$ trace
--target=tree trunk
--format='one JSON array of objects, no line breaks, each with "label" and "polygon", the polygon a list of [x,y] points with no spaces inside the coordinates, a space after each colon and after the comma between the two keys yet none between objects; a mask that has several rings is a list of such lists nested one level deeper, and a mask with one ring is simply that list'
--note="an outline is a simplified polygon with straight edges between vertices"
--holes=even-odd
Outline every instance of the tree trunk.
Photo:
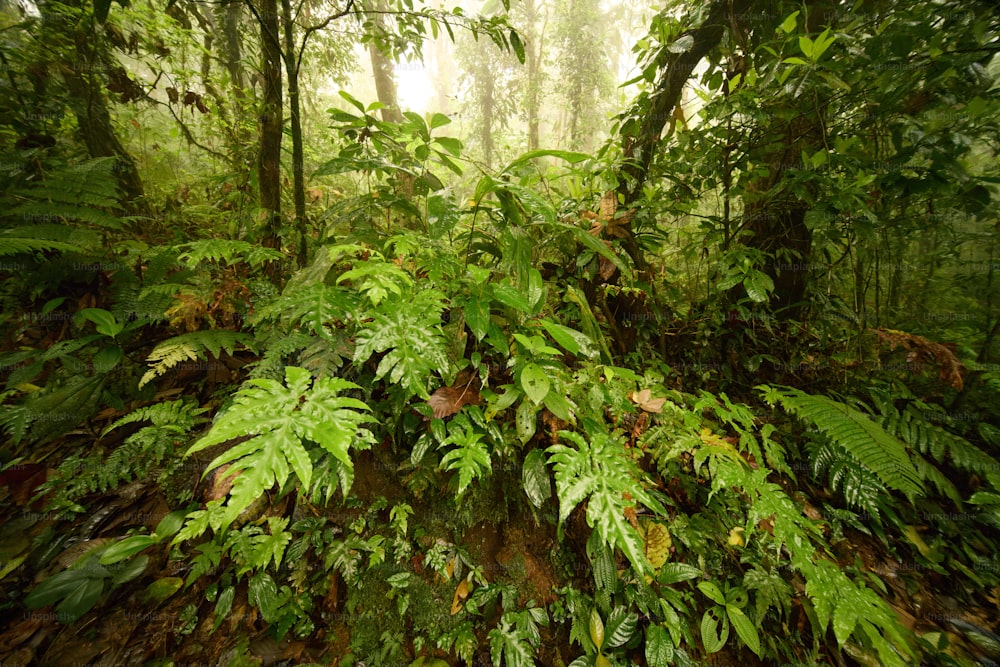
[{"label": "tree trunk", "polygon": [[293,23],[290,0],[282,0],[282,19],[284,32],[285,60],[286,72],[288,79],[288,91],[290,110],[291,131],[293,148],[292,154],[293,164],[293,198],[295,214],[295,226],[298,244],[296,255],[299,268],[305,267],[307,259],[307,228],[304,174],[304,154],[300,110],[300,99],[298,81],[299,70],[296,54]]},{"label": "tree trunk", "polygon": [[[396,85],[394,79],[394,64],[377,46],[373,40],[369,45],[369,51],[376,89],[378,101],[384,105],[381,111],[382,120],[386,122],[401,123],[403,118],[398,102]],[[378,28],[383,28],[382,12],[387,9],[384,0],[375,3],[376,13],[373,20]]]},{"label": "tree trunk", "polygon": [[[259,16],[261,36],[263,96],[259,119],[259,152],[258,156],[260,203],[264,216],[260,237],[263,247],[280,249],[281,213],[281,193],[280,156],[283,118],[282,113],[282,90],[281,57],[277,0],[260,0]],[[266,268],[267,276],[274,281],[277,277],[277,268],[273,263]]]},{"label": "tree trunk", "polygon": [[[751,0],[714,0],[704,24],[688,33],[693,39],[692,48],[680,53],[672,53],[666,47],[662,48],[658,58],[662,75],[651,95],[648,108],[644,110],[636,134],[623,137],[623,160],[620,172],[621,179],[618,192],[626,208],[639,199],[663,130],[680,100],[683,89],[698,63],[721,41],[730,16],[745,14],[753,4]],[[622,243],[638,270],[645,271],[648,266],[630,228],[626,228],[627,234]]]},{"label": "tree trunk", "polygon": [[[61,68],[62,75],[70,95],[70,107],[76,118],[82,140],[91,158],[110,157],[116,158],[114,169],[121,194],[124,214],[148,216],[150,212],[145,197],[143,184],[136,164],[119,139],[113,125],[104,91],[106,84],[99,73],[109,71],[113,65],[101,41],[101,37],[87,21],[79,21],[73,31],[72,37],[74,48],[72,65]],[[67,25],[64,16],[52,16],[45,11],[50,9],[49,3],[40,3],[43,19],[54,24],[50,29],[59,30],[55,26]]]},{"label": "tree trunk", "polygon": [[528,132],[527,137],[529,151],[538,150],[540,145],[540,101],[541,83],[540,79],[542,50],[542,40],[537,27],[538,14],[539,8],[536,0],[524,0],[524,11],[526,15],[526,72],[527,76],[525,102]]}]

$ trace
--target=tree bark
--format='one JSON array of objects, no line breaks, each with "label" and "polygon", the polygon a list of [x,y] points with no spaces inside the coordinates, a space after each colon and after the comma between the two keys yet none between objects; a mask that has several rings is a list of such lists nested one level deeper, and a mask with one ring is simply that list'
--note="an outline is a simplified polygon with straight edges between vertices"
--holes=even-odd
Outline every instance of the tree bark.
[{"label": "tree bark", "polygon": [[[394,64],[378,47],[374,40],[369,45],[369,51],[378,100],[382,105],[381,114],[383,122],[402,123],[403,117],[398,102],[397,90],[394,78]],[[376,13],[372,19],[378,30],[384,30],[384,23],[381,12],[386,10],[385,0],[380,0],[374,4]]]},{"label": "tree bark", "polygon": [[[680,100],[683,89],[696,66],[723,38],[728,16],[745,14],[752,5],[752,0],[715,0],[706,19],[701,26],[686,33],[694,39],[690,49],[681,53],[672,53],[664,46],[658,57],[661,75],[655,89],[651,94],[649,108],[644,111],[636,134],[625,137],[623,143],[623,165],[620,171],[621,180],[617,190],[626,208],[639,199],[663,130]],[[623,245],[638,270],[643,271],[649,268],[629,226]]]},{"label": "tree bark", "polygon": [[[259,15],[262,60],[263,96],[259,119],[259,133],[258,174],[261,205],[264,215],[260,238],[263,247],[280,249],[281,213],[280,155],[283,123],[281,57],[277,0],[260,0]],[[267,276],[273,280],[277,278],[277,267],[272,264],[266,268]]]},{"label": "tree bark", "polygon": [[295,47],[294,30],[290,0],[281,0],[285,53],[284,58],[288,83],[288,89],[292,142],[293,178],[293,197],[295,217],[294,223],[297,237],[297,248],[296,257],[299,268],[304,267],[307,261],[307,227],[304,173],[304,152],[300,110],[299,77],[299,70]]},{"label": "tree bark", "polygon": [[[114,169],[122,198],[123,212],[129,215],[150,216],[150,211],[145,196],[143,184],[135,161],[122,144],[114,128],[104,91],[106,84],[99,73],[107,71],[113,66],[99,35],[87,21],[79,21],[73,30],[72,41],[74,48],[71,64],[62,67],[61,72],[70,95],[69,105],[76,118],[82,140],[91,158],[112,157],[116,159]],[[43,20],[59,25],[66,25],[65,16],[53,17],[46,11],[49,7],[48,3],[41,3],[39,7],[43,13]]]}]

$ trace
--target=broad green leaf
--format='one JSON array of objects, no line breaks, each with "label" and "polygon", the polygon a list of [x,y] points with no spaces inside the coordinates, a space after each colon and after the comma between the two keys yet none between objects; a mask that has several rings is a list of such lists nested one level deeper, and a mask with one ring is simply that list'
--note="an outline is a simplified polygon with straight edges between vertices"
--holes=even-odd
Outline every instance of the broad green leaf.
[{"label": "broad green leaf", "polygon": [[532,449],[525,457],[522,467],[522,487],[532,504],[537,508],[541,508],[545,502],[551,497],[551,483],[542,450]]},{"label": "broad green leaf", "polygon": [[726,608],[729,619],[737,634],[744,644],[760,658],[762,649],[758,632],[754,625],[740,608],[729,605]]},{"label": "broad green leaf", "polygon": [[[560,150],[542,149],[524,153],[509,164],[502,171],[502,173],[507,173],[532,160],[542,157],[554,157],[568,162],[574,164],[591,158],[591,156],[585,153]],[[477,199],[480,199],[477,189]]]},{"label": "broad green leaf", "polygon": [[178,510],[167,514],[157,525],[154,532],[154,537],[160,541],[177,533],[183,525],[187,512],[182,510]]},{"label": "broad green leaf", "polygon": [[439,128],[452,122],[450,118],[444,114],[435,112],[432,116],[429,125],[431,130]]},{"label": "broad green leaf", "polygon": [[183,579],[179,577],[162,577],[149,584],[144,590],[141,597],[144,601],[157,604],[162,602],[169,598],[182,588],[184,583]]},{"label": "broad green leaf", "polygon": [[550,381],[547,373],[540,367],[533,363],[528,363],[522,370],[520,377],[520,385],[526,396],[533,401],[536,405],[540,404],[550,389]]},{"label": "broad green leaf", "polygon": [[746,273],[743,283],[749,297],[754,301],[758,303],[766,302],[769,298],[769,294],[774,290],[774,285],[772,279],[766,274],[760,271],[755,270],[751,270]]},{"label": "broad green leaf", "polygon": [[36,609],[51,605],[60,600],[65,598],[82,585],[83,581],[91,577],[87,572],[77,569],[70,569],[55,574],[45,579],[32,590],[24,599],[25,605],[30,609]]},{"label": "broad green leaf", "polygon": [[114,585],[120,585],[136,579],[143,574],[147,566],[149,559],[148,555],[144,554],[126,562],[122,568],[115,571],[111,580]]},{"label": "broad green leaf", "polygon": [[589,619],[588,628],[590,639],[599,652],[603,647],[605,639],[605,627],[602,619],[597,609],[592,607]]},{"label": "broad green leaf", "polygon": [[651,625],[646,628],[645,649],[645,655],[646,661],[649,667],[669,667],[674,657],[674,646],[667,632],[662,625]]},{"label": "broad green leaf", "polygon": [[151,536],[147,535],[133,535],[122,540],[108,547],[100,557],[100,563],[106,565],[116,563],[126,559],[144,550],[157,543],[158,540]]},{"label": "broad green leaf", "polygon": [[491,285],[492,292],[496,300],[510,307],[520,311],[528,315],[532,314],[533,310],[531,302],[525,294],[514,287],[507,285],[495,283]]},{"label": "broad green leaf", "polygon": [[566,326],[544,319],[538,321],[556,343],[572,354],[577,356],[581,355],[592,359],[597,357],[598,353],[592,341],[586,334]]},{"label": "broad green leaf", "polygon": [[118,322],[116,317],[110,312],[100,308],[86,308],[79,311],[79,315],[96,325],[96,330],[105,336],[114,337],[123,331],[126,326],[122,323]]},{"label": "broad green leaf", "polygon": [[783,32],[787,33],[791,33],[796,29],[797,23],[797,18],[800,12],[799,11],[795,11],[786,18],[781,25],[780,28]]},{"label": "broad green leaf", "polygon": [[450,137],[437,137],[433,140],[454,157],[460,157],[462,146],[462,142],[458,139]]},{"label": "broad green leaf", "polygon": [[363,103],[358,100],[345,91],[342,90],[337,93],[349,103],[356,108],[364,115],[366,110]]},{"label": "broad green leaf", "polygon": [[509,36],[510,43],[517,59],[522,65],[525,63],[526,55],[524,46],[520,37],[516,30],[511,29]]},{"label": "broad green leaf", "polygon": [[260,610],[264,620],[274,623],[278,618],[278,611],[280,603],[277,586],[271,576],[267,572],[259,571],[249,580],[248,596],[250,603]]},{"label": "broad green leaf", "polygon": [[706,611],[703,616],[700,628],[703,644],[707,653],[714,653],[722,649],[728,638],[729,631],[728,624],[724,622],[720,622],[716,615],[716,607]]},{"label": "broad green leaf", "polygon": [[103,593],[106,579],[89,577],[78,581],[78,585],[71,591],[56,608],[59,621],[67,623],[73,623],[81,617],[95,605]]},{"label": "broad green leaf", "polygon": [[611,647],[616,647],[621,646],[628,642],[634,633],[638,623],[638,615],[633,612],[629,612],[625,607],[620,606],[613,608],[609,615],[605,627],[606,646]]},{"label": "broad green leaf", "polygon": [[515,424],[518,437],[522,444],[526,444],[535,434],[537,425],[537,409],[530,401],[523,401],[517,406]]},{"label": "broad green leaf", "polygon": [[574,405],[563,395],[554,391],[549,391],[545,396],[543,400],[545,407],[557,417],[562,420],[571,423],[575,422],[573,413]]}]

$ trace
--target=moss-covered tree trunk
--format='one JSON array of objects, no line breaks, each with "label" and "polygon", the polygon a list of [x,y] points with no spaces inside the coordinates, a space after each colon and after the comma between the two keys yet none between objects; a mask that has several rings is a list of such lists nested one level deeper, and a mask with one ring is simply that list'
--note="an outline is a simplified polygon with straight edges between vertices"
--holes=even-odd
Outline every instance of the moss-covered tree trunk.
[{"label": "moss-covered tree trunk", "polygon": [[[261,72],[263,80],[263,96],[259,118],[258,176],[260,195],[260,203],[264,217],[261,230],[260,239],[264,247],[276,249],[280,248],[281,215],[281,187],[280,156],[283,118],[282,98],[281,50],[279,38],[279,17],[277,0],[260,0],[258,15],[262,55]],[[273,281],[277,275],[277,266],[269,266],[267,273]]]}]

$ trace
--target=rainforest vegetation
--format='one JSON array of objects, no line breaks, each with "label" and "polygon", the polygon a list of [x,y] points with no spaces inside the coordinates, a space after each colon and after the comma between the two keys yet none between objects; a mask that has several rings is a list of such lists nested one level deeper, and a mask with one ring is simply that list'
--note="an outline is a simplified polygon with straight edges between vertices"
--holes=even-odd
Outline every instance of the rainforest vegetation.
[{"label": "rainforest vegetation", "polygon": [[997,665],[1000,654],[1000,21],[988,0],[638,0],[0,0],[0,663],[7,665],[349,665],[386,666]]}]

